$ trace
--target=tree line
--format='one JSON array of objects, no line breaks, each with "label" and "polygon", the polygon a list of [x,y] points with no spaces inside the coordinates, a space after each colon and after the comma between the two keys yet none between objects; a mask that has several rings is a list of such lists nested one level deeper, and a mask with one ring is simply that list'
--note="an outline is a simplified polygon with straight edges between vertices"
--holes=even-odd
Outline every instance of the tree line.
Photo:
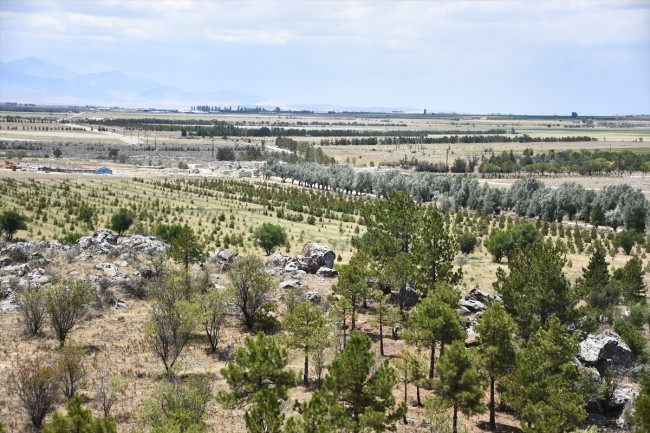
[{"label": "tree line", "polygon": [[643,233],[650,222],[650,204],[640,191],[627,184],[605,186],[601,191],[589,190],[574,182],[565,182],[556,189],[548,187],[540,180],[530,177],[517,180],[508,189],[492,187],[472,177],[423,173],[405,175],[395,170],[381,171],[355,170],[348,166],[335,165],[327,167],[312,163],[297,165],[284,164],[276,160],[268,160],[263,170],[264,177],[276,176],[303,186],[349,194],[373,194],[379,197],[384,197],[395,191],[409,192],[418,202],[435,202],[442,210],[467,208],[493,214],[506,210],[514,211],[518,215],[556,221],[566,219],[593,223],[597,225],[609,225],[615,229],[624,226]]}]

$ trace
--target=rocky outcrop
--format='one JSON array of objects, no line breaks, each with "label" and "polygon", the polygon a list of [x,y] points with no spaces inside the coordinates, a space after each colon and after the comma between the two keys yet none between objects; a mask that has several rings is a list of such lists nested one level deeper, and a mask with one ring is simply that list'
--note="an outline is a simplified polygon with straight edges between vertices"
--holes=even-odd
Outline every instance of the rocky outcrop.
[{"label": "rocky outcrop", "polygon": [[168,245],[155,237],[151,236],[134,235],[134,236],[121,238],[118,242],[118,247],[121,253],[129,255],[137,255],[141,254],[152,255],[159,253],[165,252],[168,247]]},{"label": "rocky outcrop", "polygon": [[598,335],[589,335],[585,340],[580,343],[580,351],[577,358],[585,365],[595,367],[602,373],[603,369],[609,366],[629,368],[633,362],[633,356],[630,349],[620,336],[611,330],[606,330]]},{"label": "rocky outcrop", "polygon": [[266,264],[272,271],[275,275],[282,276],[283,273],[291,273],[294,278],[298,278],[297,273],[302,272],[310,274],[314,274],[326,278],[333,278],[338,276],[338,271],[333,269],[334,261],[336,256],[334,252],[331,248],[312,242],[308,242],[303,248],[300,254],[293,257],[289,257],[283,256],[278,250],[267,258]]},{"label": "rocky outcrop", "polygon": [[118,235],[107,228],[102,228],[95,231],[92,236],[87,236],[79,238],[75,244],[77,246],[83,250],[91,250],[92,252],[104,254],[110,254],[117,246]]}]

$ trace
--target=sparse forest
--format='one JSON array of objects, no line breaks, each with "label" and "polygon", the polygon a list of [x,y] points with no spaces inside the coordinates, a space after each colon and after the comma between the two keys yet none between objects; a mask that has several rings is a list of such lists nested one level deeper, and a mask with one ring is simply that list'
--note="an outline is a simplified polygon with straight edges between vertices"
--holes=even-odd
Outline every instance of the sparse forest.
[{"label": "sparse forest", "polygon": [[[167,120],[123,118],[103,125],[110,128],[143,126],[185,128],[187,136],[237,134],[277,133],[272,157],[260,146],[220,146],[216,161],[260,160],[251,179],[196,174],[188,164],[175,173],[133,174],[114,176],[27,173],[7,170],[0,179],[0,383],[0,431],[60,433],[70,431],[159,433],[184,432],[482,432],[606,432],[647,431],[650,317],[647,300],[650,277],[650,204],[643,192],[626,182],[589,189],[576,180],[552,186],[529,173],[579,173],[595,160],[602,164],[591,174],[623,176],[644,171],[648,154],[630,152],[568,151],[485,152],[484,160],[458,157],[443,173],[423,172],[410,162],[387,169],[359,168],[328,155],[338,146],[379,146],[398,137],[391,126],[384,134],[349,133],[350,141],[379,137],[377,143],[325,143],[320,147],[290,138],[294,123],[281,127],[214,122],[186,125]],[[475,129],[475,137],[524,137],[509,133],[509,127]],[[508,185],[494,186],[482,179],[511,171],[518,174]],[[424,128],[419,136],[434,141],[450,134]],[[322,138],[339,129],[320,129]],[[486,172],[489,163],[501,169]],[[565,142],[549,136],[554,145]]]}]

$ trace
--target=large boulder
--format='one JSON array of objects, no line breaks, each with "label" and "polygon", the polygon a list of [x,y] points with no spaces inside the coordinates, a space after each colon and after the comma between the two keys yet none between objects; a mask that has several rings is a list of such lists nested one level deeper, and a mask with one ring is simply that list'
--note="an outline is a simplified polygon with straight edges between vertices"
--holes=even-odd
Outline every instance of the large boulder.
[{"label": "large boulder", "polygon": [[281,269],[283,270],[288,260],[288,257],[283,256],[278,250],[272,254],[266,259],[266,266],[273,269]]},{"label": "large boulder", "polygon": [[594,335],[590,334],[585,340],[580,343],[580,351],[577,358],[585,365],[595,367],[600,371],[608,366],[621,367],[630,367],[633,362],[633,356],[630,349],[620,336],[611,330],[606,330],[598,335]]},{"label": "large boulder", "polygon": [[311,259],[316,265],[313,272],[316,272],[321,267],[333,268],[334,262],[337,256],[331,248],[314,242],[308,242],[303,248],[300,254],[303,258]]}]

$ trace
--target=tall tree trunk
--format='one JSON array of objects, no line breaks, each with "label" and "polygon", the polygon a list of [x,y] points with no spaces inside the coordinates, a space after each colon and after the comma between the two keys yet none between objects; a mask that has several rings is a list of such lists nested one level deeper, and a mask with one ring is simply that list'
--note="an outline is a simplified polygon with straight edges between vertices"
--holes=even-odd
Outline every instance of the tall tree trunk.
[{"label": "tall tree trunk", "polygon": [[453,433],[457,433],[457,412],[458,406],[456,402],[453,407]]},{"label": "tall tree trunk", "polygon": [[[407,387],[408,385],[407,374],[405,374],[404,385],[404,402],[407,403]],[[406,413],[404,413],[403,418],[403,422],[404,424],[408,424],[407,418],[406,417]]]},{"label": "tall tree trunk", "polygon": [[307,348],[305,348],[304,368],[303,383],[306,388],[308,385],[308,359]]},{"label": "tall tree trunk", "polygon": [[430,360],[429,379],[433,379],[434,374],[435,360],[435,350],[436,344],[435,340],[432,344],[431,351]]},{"label": "tall tree trunk", "polygon": [[495,413],[495,409],[494,388],[495,380],[494,376],[490,376],[490,428],[492,431],[496,430]]},{"label": "tall tree trunk", "polygon": [[417,406],[422,406],[420,392],[420,386],[416,386]]},{"label": "tall tree trunk", "polygon": [[379,332],[380,348],[380,352],[381,356],[384,356],[384,352],[383,333],[383,329],[381,317],[380,316],[379,325]]}]

